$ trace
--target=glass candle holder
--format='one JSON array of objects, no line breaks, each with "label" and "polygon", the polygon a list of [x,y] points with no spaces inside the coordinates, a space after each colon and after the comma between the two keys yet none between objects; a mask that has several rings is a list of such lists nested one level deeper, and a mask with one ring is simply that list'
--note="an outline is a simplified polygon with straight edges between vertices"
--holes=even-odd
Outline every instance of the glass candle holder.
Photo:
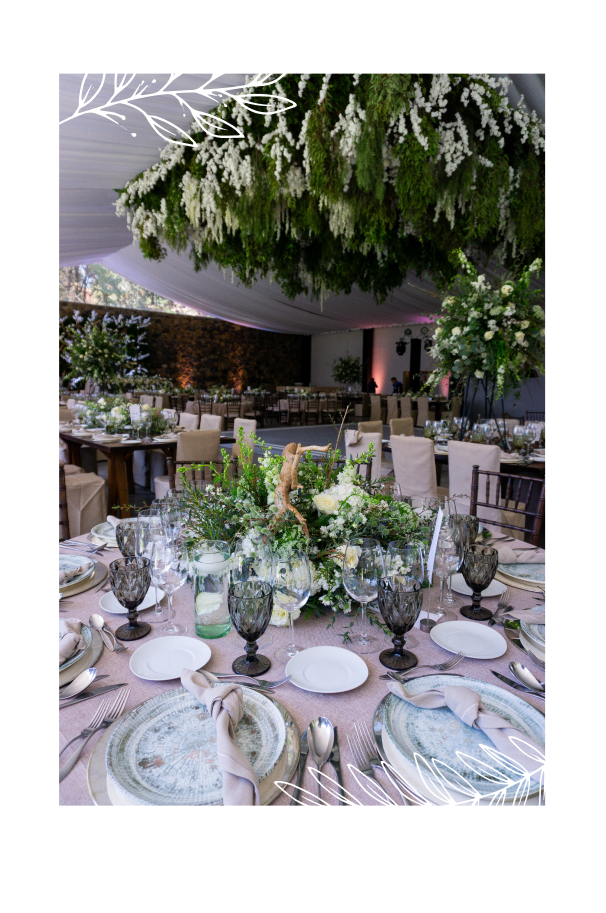
[{"label": "glass candle holder", "polygon": [[220,540],[204,540],[195,548],[192,558],[192,569],[194,577],[194,611],[196,636],[206,639],[214,639],[224,636],[230,631],[231,625],[228,603],[228,596],[230,569],[230,549],[228,543]]},{"label": "glass candle holder", "polygon": [[256,580],[250,580],[245,582],[236,583],[229,587],[228,597],[229,615],[238,633],[246,642],[245,655],[238,657],[232,664],[232,668],[235,673],[257,676],[267,672],[271,666],[271,661],[265,656],[258,654],[257,641],[265,631],[269,623],[273,609],[273,593],[271,584]]},{"label": "glass candle holder", "polygon": [[474,544],[467,548],[464,561],[461,570],[464,580],[473,592],[472,604],[461,608],[460,611],[463,616],[472,620],[484,621],[492,618],[493,614],[490,610],[481,608],[481,592],[487,588],[494,578],[498,565],[498,551],[490,547]]},{"label": "glass candle holder", "polygon": [[383,578],[379,581],[378,596],[378,604],[385,624],[394,634],[393,649],[382,651],[379,655],[380,662],[386,667],[395,671],[404,671],[416,666],[418,661],[416,655],[405,649],[405,634],[413,627],[419,616],[422,604],[422,583],[412,576],[399,575]]}]

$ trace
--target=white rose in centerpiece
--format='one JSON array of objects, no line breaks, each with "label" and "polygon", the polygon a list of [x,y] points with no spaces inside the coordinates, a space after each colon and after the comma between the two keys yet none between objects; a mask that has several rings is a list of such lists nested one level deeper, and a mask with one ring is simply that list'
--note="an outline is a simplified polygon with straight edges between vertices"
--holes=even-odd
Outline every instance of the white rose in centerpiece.
[{"label": "white rose in centerpiece", "polygon": [[517,342],[521,344],[524,341],[525,335],[523,332],[519,331],[515,333],[515,338]]},{"label": "white rose in centerpiece", "polygon": [[100,406],[104,406],[106,402],[104,398],[100,398],[98,401],[98,405]]},{"label": "white rose in centerpiece", "polygon": [[[289,613],[284,609],[277,605],[274,598],[273,609],[269,624],[277,626],[288,626],[289,622]],[[293,617],[293,622],[297,620],[301,613],[299,609],[297,609],[292,613]]]},{"label": "white rose in centerpiece", "polygon": [[319,512],[328,515],[333,515],[338,512],[339,502],[337,498],[327,490],[314,496],[313,503]]},{"label": "white rose in centerpiece", "polygon": [[141,406],[141,411],[149,412],[151,410],[151,406],[149,404],[145,404]]},{"label": "white rose in centerpiece", "polygon": [[505,297],[509,296],[513,291],[513,287],[507,284],[502,286],[501,290],[501,294]]},{"label": "white rose in centerpiece", "polygon": [[520,323],[520,327],[523,331],[524,330],[529,327],[530,324],[529,321],[525,320]]},{"label": "white rose in centerpiece", "polygon": [[115,407],[111,410],[111,414],[116,417],[121,417],[122,415],[122,409],[119,407]]},{"label": "white rose in centerpiece", "polygon": [[479,379],[482,379],[484,376],[484,372],[479,370],[476,370],[475,373],[475,377]]},{"label": "white rose in centerpiece", "polygon": [[448,297],[443,300],[443,306],[447,306],[452,305],[457,300],[453,297]]},{"label": "white rose in centerpiece", "polygon": [[457,326],[458,327],[454,327],[452,331],[452,336],[460,336],[461,334],[461,328]]},{"label": "white rose in centerpiece", "polygon": [[484,339],[487,340],[487,341],[492,339],[494,335],[494,332],[492,331],[486,331],[484,335]]}]

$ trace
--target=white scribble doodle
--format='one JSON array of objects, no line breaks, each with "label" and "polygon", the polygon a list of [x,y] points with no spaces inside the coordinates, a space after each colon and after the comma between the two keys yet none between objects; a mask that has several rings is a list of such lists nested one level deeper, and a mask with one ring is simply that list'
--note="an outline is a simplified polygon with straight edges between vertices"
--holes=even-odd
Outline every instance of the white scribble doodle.
[{"label": "white scribble doodle", "polygon": [[[215,107],[230,98],[252,114],[275,115],[296,107],[296,103],[280,95],[261,92],[257,93],[251,92],[251,88],[265,88],[276,85],[284,75],[258,74],[245,85],[217,88],[212,85],[219,75],[215,74],[195,89],[175,89],[170,87],[180,77],[188,74],[172,73],[160,88],[155,88],[156,78],[148,82],[142,78],[130,93],[126,91],[133,83],[137,74],[113,74],[113,93],[108,100],[96,106],[92,104],[111,77],[106,74],[84,74],[80,88],[78,106],[72,115],[60,121],[60,125],[85,115],[94,114],[107,119],[125,129],[126,115],[114,110],[119,106],[125,106],[142,114],[159,137],[175,145],[189,146],[194,148],[198,145],[192,137],[192,133],[203,131],[209,136],[224,139],[237,139],[244,138],[242,131],[235,125],[218,116],[198,109],[193,106],[196,100],[208,100]],[[185,130],[167,119],[147,112],[143,105],[148,99],[172,97],[179,103],[184,115],[190,118],[189,128]]]},{"label": "white scribble doodle", "polygon": [[[311,768],[311,775],[317,782],[320,777],[323,790],[342,804],[340,808],[327,804],[314,814],[310,812],[289,814],[245,827],[241,833],[255,836],[288,833],[281,850],[282,854],[291,854],[287,864],[293,865],[323,851],[322,862],[329,862],[342,852],[344,860],[352,859],[374,836],[395,812],[405,813],[381,845],[378,859],[383,860],[422,823],[426,824],[405,859],[411,863],[440,832],[457,810],[463,812],[450,843],[451,858],[457,859],[476,822],[475,850],[480,848],[505,811],[509,812],[507,839],[512,844],[518,830],[533,780],[539,783],[538,822],[542,822],[547,812],[551,790],[550,765],[581,741],[582,736],[550,760],[536,755],[527,743],[511,736],[509,740],[538,766],[527,772],[508,757],[490,746],[482,746],[487,755],[509,770],[510,774],[461,753],[458,757],[480,776],[498,786],[494,791],[480,794],[470,783],[463,783],[459,775],[445,765],[416,756],[417,771],[422,779],[424,788],[436,801],[423,798],[389,763],[382,762],[383,770],[402,802],[393,800],[377,781],[368,777],[350,763],[348,769],[371,803],[361,801],[345,789],[345,802],[338,791],[338,783],[329,775]],[[319,806],[318,797],[302,789],[297,803],[307,808]],[[504,806],[507,790],[516,789],[512,804]],[[278,782],[281,790],[290,796],[293,784]],[[378,815],[366,822],[370,811],[383,811]],[[467,797],[460,799],[462,791]]]}]

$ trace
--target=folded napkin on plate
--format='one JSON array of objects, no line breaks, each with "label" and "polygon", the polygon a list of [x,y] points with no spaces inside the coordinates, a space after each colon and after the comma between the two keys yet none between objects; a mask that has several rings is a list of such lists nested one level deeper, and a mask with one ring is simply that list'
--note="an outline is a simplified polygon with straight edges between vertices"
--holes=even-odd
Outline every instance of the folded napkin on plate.
[{"label": "folded napkin on plate", "polygon": [[545,564],[545,550],[533,547],[520,541],[519,544],[511,542],[509,543],[500,543],[497,541],[491,541],[490,546],[495,548],[499,554],[499,564],[525,564],[530,563]]},{"label": "folded napkin on plate", "polygon": [[[528,772],[533,779],[540,780],[541,760],[545,751],[533,739],[514,728],[505,720],[496,714],[489,711],[482,705],[480,694],[464,686],[446,686],[440,689],[433,689],[415,696],[409,695],[401,684],[392,681],[389,687],[394,695],[419,708],[428,709],[447,707],[466,725],[484,732],[493,743],[499,752]],[[510,740],[510,736],[526,744],[518,748],[516,742]],[[487,757],[485,762],[490,763]]]},{"label": "folded napkin on plate", "polygon": [[350,429],[345,432],[345,441],[348,446],[353,446],[357,444],[362,438],[363,432],[354,429]]},{"label": "folded napkin on plate", "polygon": [[75,568],[68,569],[59,571],[59,585],[65,585],[76,576],[84,573],[90,569],[91,563],[90,561],[86,561]]},{"label": "folded napkin on plate", "polygon": [[118,518],[113,516],[107,516],[106,519],[109,524],[115,529],[120,523],[122,518]]},{"label": "folded napkin on plate", "polygon": [[84,650],[86,646],[86,642],[84,638],[81,634],[81,622],[76,618],[60,619],[59,624],[60,641],[59,642],[59,665],[60,665],[79,651]]},{"label": "folded napkin on plate", "polygon": [[216,727],[218,764],[223,776],[223,805],[228,806],[260,805],[258,779],[247,757],[234,742],[234,731],[243,714],[243,689],[235,683],[224,684],[214,689],[210,684],[218,680],[210,673],[202,673],[184,669],[181,676],[181,683],[200,703],[207,707]]},{"label": "folded napkin on plate", "polygon": [[545,612],[534,610],[510,609],[509,611],[500,613],[499,619],[505,618],[510,619],[514,619],[527,622],[529,624],[545,624]]}]

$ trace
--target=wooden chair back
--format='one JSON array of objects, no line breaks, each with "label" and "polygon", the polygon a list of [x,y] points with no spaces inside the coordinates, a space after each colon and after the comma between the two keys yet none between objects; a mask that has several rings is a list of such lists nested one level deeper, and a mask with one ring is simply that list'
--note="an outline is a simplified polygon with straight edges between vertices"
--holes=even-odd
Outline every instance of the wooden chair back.
[{"label": "wooden chair back", "polygon": [[[194,484],[202,482],[212,482],[213,476],[213,470],[223,473],[223,461],[216,461],[212,460],[203,462],[202,469],[196,469],[192,468],[192,461],[179,461],[168,458],[167,463],[169,482],[169,488],[174,490],[176,488],[177,474],[177,470],[182,467],[188,467],[190,471],[185,475],[186,480]],[[233,458],[230,461],[230,468],[229,473],[230,477],[237,477],[237,459]],[[195,463],[196,467],[201,463]]]},{"label": "wooden chair back", "polygon": [[545,412],[534,412],[526,411],[525,416],[525,421],[528,422],[540,421],[545,422]]},{"label": "wooden chair back", "polygon": [[[523,519],[522,526],[504,522],[498,524],[503,528],[524,531],[524,541],[534,545],[538,545],[540,531],[544,520],[545,504],[545,480],[534,477],[527,477],[480,469],[477,464],[472,467],[471,495],[469,512],[471,516],[477,516],[477,507],[483,507],[502,510],[521,515]],[[480,475],[486,476],[485,501],[479,501],[479,489]],[[533,494],[536,499],[538,493],[537,510],[519,507],[521,500],[526,504],[533,504]],[[532,518],[532,528],[526,528],[526,517]],[[490,478],[495,476],[498,484],[491,486]]]},{"label": "wooden chair back", "polygon": [[70,535],[66,493],[65,474],[63,466],[61,464],[59,467],[59,540],[69,539]]}]

